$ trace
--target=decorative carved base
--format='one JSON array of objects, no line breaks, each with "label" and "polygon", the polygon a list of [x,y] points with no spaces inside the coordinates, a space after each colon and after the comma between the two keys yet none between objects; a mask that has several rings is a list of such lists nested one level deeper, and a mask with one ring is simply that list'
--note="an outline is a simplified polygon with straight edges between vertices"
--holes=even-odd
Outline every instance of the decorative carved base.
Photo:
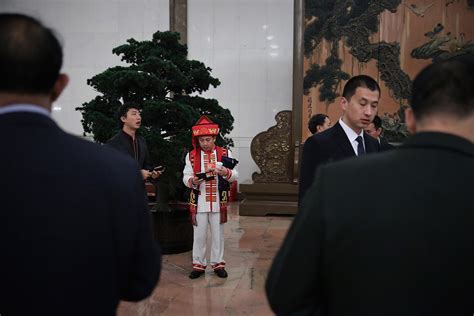
[{"label": "decorative carved base", "polygon": [[251,145],[251,154],[253,159],[260,169],[260,173],[255,172],[252,176],[254,184],[240,184],[240,191],[245,197],[239,209],[240,216],[262,216],[274,214],[285,215],[293,215],[297,213],[298,193],[298,185],[293,182],[294,176],[293,171],[293,167],[295,159],[294,154],[294,147],[292,144],[292,111],[281,111],[275,115],[276,125],[271,127],[266,131],[260,133],[253,138]]},{"label": "decorative carved base", "polygon": [[297,213],[298,199],[298,185],[287,183],[264,183],[246,184],[240,184],[240,191],[246,196],[239,208],[239,216],[255,216],[278,215],[293,215]]},{"label": "decorative carved base", "polygon": [[251,145],[251,154],[253,159],[260,169],[261,173],[253,173],[252,178],[255,183],[291,183],[293,179],[292,171],[293,159],[291,141],[291,111],[281,111],[275,115],[276,125],[270,128],[266,131],[260,133],[253,138]]}]

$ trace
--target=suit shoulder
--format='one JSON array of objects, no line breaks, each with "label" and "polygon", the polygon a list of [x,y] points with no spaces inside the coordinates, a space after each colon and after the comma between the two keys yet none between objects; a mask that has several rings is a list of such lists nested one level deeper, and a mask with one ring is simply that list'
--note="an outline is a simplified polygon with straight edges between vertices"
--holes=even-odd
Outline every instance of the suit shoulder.
[{"label": "suit shoulder", "polygon": [[121,141],[121,132],[120,132],[116,134],[107,141],[106,144],[114,144]]},{"label": "suit shoulder", "polygon": [[[330,128],[322,132],[323,133],[316,134],[320,140],[325,141],[329,141],[333,139],[334,137],[338,137],[342,135],[344,136],[345,136],[345,134],[339,125],[335,125]],[[342,130],[342,134],[341,133]]]},{"label": "suit shoulder", "polygon": [[117,165],[127,168],[127,166],[134,167],[135,161],[126,155],[120,154],[111,146],[103,145],[66,133],[64,133],[64,148],[69,148],[69,150],[75,153],[71,160],[78,159],[82,159],[95,166],[95,167],[109,169],[109,166]]},{"label": "suit shoulder", "polygon": [[381,150],[387,150],[394,149],[394,146],[389,143],[383,139],[381,139],[380,146]]},{"label": "suit shoulder", "polygon": [[323,142],[330,138],[333,133],[329,131],[330,129],[324,131],[323,132],[314,134],[307,138],[305,142],[314,143],[318,143]]},{"label": "suit shoulder", "polygon": [[377,145],[379,144],[378,140],[371,136],[365,133],[364,132],[365,140]]},{"label": "suit shoulder", "polygon": [[323,144],[331,143],[337,134],[333,127],[326,130],[321,133],[314,134],[306,139],[305,144],[306,147],[308,143],[308,146],[315,146]]}]

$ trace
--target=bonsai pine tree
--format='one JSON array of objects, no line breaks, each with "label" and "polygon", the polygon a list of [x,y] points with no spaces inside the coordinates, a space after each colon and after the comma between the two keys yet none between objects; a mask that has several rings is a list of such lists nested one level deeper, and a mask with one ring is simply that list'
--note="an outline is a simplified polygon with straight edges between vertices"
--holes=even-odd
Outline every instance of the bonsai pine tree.
[{"label": "bonsai pine tree", "polygon": [[217,100],[204,98],[199,95],[211,87],[216,87],[221,84],[218,79],[211,76],[211,68],[207,67],[200,61],[187,59],[187,46],[179,43],[179,33],[157,31],[151,41],[138,41],[130,38],[126,44],[114,48],[112,52],[120,57],[127,66],[117,66],[110,68],[88,80],[86,82],[101,94],[77,108],[82,114],[82,123],[85,134],[92,134],[95,141],[105,143],[120,130],[117,112],[119,107],[125,103],[132,103],[142,110],[142,126],[138,132],[147,140],[152,165],[164,165],[167,171],[159,178],[168,185],[160,186],[160,190],[170,190],[167,192],[159,192],[173,200],[181,197],[177,195],[181,182],[180,178],[183,166],[185,153],[191,148],[191,128],[201,115],[206,115],[221,127],[217,142],[221,146],[232,146],[232,140],[224,136],[231,132],[234,119],[229,110],[221,107]]}]

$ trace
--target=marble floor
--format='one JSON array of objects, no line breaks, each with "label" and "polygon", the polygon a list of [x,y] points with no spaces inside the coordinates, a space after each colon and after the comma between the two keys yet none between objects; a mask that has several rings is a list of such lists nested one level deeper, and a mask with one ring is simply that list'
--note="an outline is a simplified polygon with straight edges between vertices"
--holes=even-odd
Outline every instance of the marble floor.
[{"label": "marble floor", "polygon": [[118,316],[187,315],[205,316],[226,315],[256,315],[261,316],[273,314],[267,302],[264,288],[266,276],[274,256],[286,234],[293,217],[246,217],[238,215],[238,203],[231,203],[228,222],[225,226],[225,251],[226,269],[229,275],[228,279],[219,279],[208,266],[205,276],[192,280],[188,278],[191,268],[191,251],[185,253],[163,256],[163,264],[160,282],[150,297],[143,301],[136,303],[121,302],[118,312]]}]

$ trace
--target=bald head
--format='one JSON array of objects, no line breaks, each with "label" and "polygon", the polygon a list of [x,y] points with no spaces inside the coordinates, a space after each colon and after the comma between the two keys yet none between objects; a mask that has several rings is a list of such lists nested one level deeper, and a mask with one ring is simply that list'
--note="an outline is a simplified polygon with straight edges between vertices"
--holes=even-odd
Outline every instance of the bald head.
[{"label": "bald head", "polygon": [[61,45],[51,30],[33,18],[24,15],[3,13],[0,18],[0,93],[48,94],[52,92],[54,86],[58,78],[63,59]]}]

